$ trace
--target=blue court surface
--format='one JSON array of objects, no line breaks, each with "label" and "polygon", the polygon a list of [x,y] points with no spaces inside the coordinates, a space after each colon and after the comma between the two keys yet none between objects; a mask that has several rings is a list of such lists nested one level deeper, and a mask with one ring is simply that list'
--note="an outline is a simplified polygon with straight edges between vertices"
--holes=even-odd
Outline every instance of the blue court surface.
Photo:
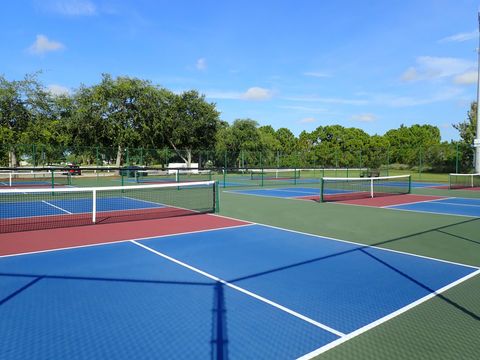
[{"label": "blue court surface", "polygon": [[314,196],[320,196],[320,189],[316,188],[293,187],[291,188],[285,188],[257,189],[235,190],[228,191],[228,192],[247,195],[251,195],[263,197],[269,197],[292,198]]},{"label": "blue court surface", "polygon": [[[258,196],[265,197],[295,198],[301,197],[316,196],[320,196],[320,189],[318,188],[299,187],[295,187],[275,188],[264,189],[266,188],[256,189],[234,190],[228,191],[228,192],[241,194]],[[434,183],[412,182],[412,187],[416,188],[440,186],[443,184]],[[335,194],[337,193],[348,192],[348,190],[334,189],[326,189],[325,192],[327,194]],[[387,186],[392,186],[405,187],[405,182],[389,182]],[[365,186],[368,190],[369,187],[368,182]]]},{"label": "blue court surface", "polygon": [[[304,179],[300,178],[295,180],[293,179],[264,179],[264,186],[269,186],[273,184],[281,185],[310,184],[319,184],[320,180],[317,178],[306,178]],[[251,180],[250,178],[242,179],[232,178],[224,182],[223,179],[219,181],[220,186],[227,187],[257,186],[261,186],[261,180]]]},{"label": "blue court surface", "polygon": [[389,206],[385,208],[391,209],[431,213],[473,217],[480,217],[480,199],[464,198],[444,198],[446,199],[435,200],[424,202],[420,202],[408,204]]},{"label": "blue court surface", "polygon": [[158,358],[219,359],[257,358],[266,359],[289,359],[299,357],[321,348],[377,321],[384,321],[396,311],[401,312],[478,273],[478,268],[259,225],[246,226],[118,243],[0,258],[0,359],[150,359]]},{"label": "blue court surface", "polygon": [[[0,214],[2,214],[2,218],[8,219],[28,217],[74,214],[92,213],[92,199],[86,198],[69,199],[42,201],[14,202],[9,203],[5,202],[0,203]],[[105,212],[122,211],[137,210],[157,208],[161,208],[166,207],[162,204],[126,197],[111,197],[109,198],[97,198],[97,212]]]}]

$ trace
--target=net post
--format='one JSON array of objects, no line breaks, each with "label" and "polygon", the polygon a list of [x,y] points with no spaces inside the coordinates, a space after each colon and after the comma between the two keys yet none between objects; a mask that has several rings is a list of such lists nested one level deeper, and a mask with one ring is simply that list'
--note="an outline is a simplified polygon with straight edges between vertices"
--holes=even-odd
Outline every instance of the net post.
[{"label": "net post", "polygon": [[54,172],[55,171],[51,171],[51,187],[54,188],[55,180],[54,175],[55,177]]},{"label": "net post", "polygon": [[374,196],[374,180],[372,177],[370,180],[370,197],[373,198]]},{"label": "net post", "polygon": [[225,166],[223,169],[223,186],[225,189],[226,185],[226,179],[227,169]]},{"label": "net post", "polygon": [[449,174],[449,188],[451,191],[452,187],[452,174]]},{"label": "net post", "polygon": [[95,224],[96,222],[96,195],[97,190],[95,189],[93,189],[92,192],[92,223]]},{"label": "net post", "polygon": [[471,177],[471,186],[473,189],[474,185],[474,174],[472,174]]},{"label": "net post", "polygon": [[411,175],[409,175],[408,182],[408,194],[412,193],[411,192]]},{"label": "net post", "polygon": [[262,165],[261,167],[261,187],[265,186],[264,185],[264,170]]},{"label": "net post", "polygon": [[294,171],[294,185],[298,184],[297,183],[297,169],[295,166]]},{"label": "net post", "polygon": [[214,204],[214,211],[215,213],[219,213],[220,209],[219,200],[219,188],[218,181],[215,181],[213,186],[214,188],[214,195],[213,193],[214,200],[213,198]]},{"label": "net post", "polygon": [[322,176],[320,179],[320,202],[324,202],[324,179]]}]

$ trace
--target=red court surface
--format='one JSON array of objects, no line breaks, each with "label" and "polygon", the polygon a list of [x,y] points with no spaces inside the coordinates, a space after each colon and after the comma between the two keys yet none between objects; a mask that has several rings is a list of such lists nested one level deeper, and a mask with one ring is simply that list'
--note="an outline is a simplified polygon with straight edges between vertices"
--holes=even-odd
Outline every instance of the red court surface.
[{"label": "red court surface", "polygon": [[446,197],[440,196],[419,195],[407,194],[401,195],[395,195],[373,198],[368,198],[347,200],[339,202],[343,204],[360,205],[365,206],[380,207],[413,203],[443,199]]},{"label": "red court surface", "polygon": [[307,196],[295,197],[295,199],[303,200],[320,201],[320,196],[316,195],[311,195]]},{"label": "red court surface", "polygon": [[444,186],[442,186],[430,187],[433,189],[442,189],[459,190],[463,190],[476,191],[480,191],[480,187],[462,187],[449,189],[451,188],[447,185]]},{"label": "red court surface", "polygon": [[249,223],[208,214],[201,215],[185,216],[163,219],[134,221],[111,224],[94,225],[20,232],[0,234],[0,256],[64,248],[115,242],[136,239],[215,229],[244,225]]}]

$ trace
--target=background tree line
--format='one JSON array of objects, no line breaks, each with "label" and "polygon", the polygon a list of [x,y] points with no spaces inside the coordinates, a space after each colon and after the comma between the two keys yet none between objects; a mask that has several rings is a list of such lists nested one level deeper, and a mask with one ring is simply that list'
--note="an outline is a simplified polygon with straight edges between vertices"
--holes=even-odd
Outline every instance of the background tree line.
[{"label": "background tree line", "polygon": [[261,166],[290,167],[380,167],[386,164],[409,168],[423,166],[435,171],[470,170],[473,158],[472,142],[475,135],[476,103],[472,103],[465,121],[454,125],[462,140],[456,143],[442,142],[438,127],[429,125],[400,126],[381,135],[370,135],[358,128],[346,128],[339,125],[320,126],[311,132],[304,131],[297,137],[287,128],[274,129],[271,125],[261,126],[253,119],[237,119],[231,125],[221,119],[214,103],[207,102],[204,96],[193,90],[178,94],[145,80],[128,77],[116,77],[104,74],[99,83],[89,86],[82,85],[70,94],[54,95],[39,81],[36,75],[27,75],[24,79],[11,81],[0,75],[0,161],[2,166],[17,167],[21,161],[31,164],[56,165],[63,161],[75,161],[81,164],[112,165],[120,166],[126,163],[136,163],[144,165],[166,165],[174,159],[178,162],[200,162],[202,166],[256,167]]}]

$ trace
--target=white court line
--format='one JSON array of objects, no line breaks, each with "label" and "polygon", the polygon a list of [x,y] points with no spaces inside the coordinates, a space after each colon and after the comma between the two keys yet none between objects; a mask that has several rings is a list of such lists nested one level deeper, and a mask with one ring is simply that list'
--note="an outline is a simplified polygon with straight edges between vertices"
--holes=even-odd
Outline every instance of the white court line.
[{"label": "white court line", "polygon": [[[397,208],[397,206],[410,205],[421,203],[427,203],[436,202],[451,198],[443,198],[441,199],[437,199],[421,201],[392,205],[384,206],[380,207],[371,205],[355,204],[339,202],[326,202],[326,204],[338,205],[349,206],[366,207],[371,208],[393,210],[411,212],[432,214],[436,215],[457,216],[462,217],[477,218],[480,216],[472,215],[466,215],[454,213],[437,212],[431,211],[412,209],[405,209]],[[458,205],[454,203],[449,203],[447,204]],[[478,207],[473,205],[471,206]]]},{"label": "white court line", "polygon": [[480,216],[476,215],[467,215],[454,213],[438,212],[422,210],[404,209],[392,207],[385,208],[385,209],[398,211],[413,212],[420,213],[424,213],[438,215],[455,216],[460,217],[477,218]]},{"label": "white court line", "polygon": [[310,195],[319,195],[320,193],[320,189],[314,189],[316,190],[315,192],[311,191],[306,192],[308,191],[295,190],[277,189],[260,189],[262,190],[271,191],[275,191],[299,193]]},{"label": "white court line", "polygon": [[[250,223],[235,226],[213,229],[194,231],[189,232],[148,237],[131,240],[131,239],[112,242],[84,245],[59,249],[44,250],[20,254],[4,255],[0,257],[9,257],[48,252],[65,250],[88,247],[107,245],[111,245],[124,242],[132,242],[144,240],[188,234],[222,230],[226,229],[246,227],[254,225],[259,225],[301,234],[353,244],[359,245],[365,247],[373,248],[427,259],[476,269],[476,271],[438,290],[434,293],[432,293],[394,312],[347,335],[341,336],[341,339],[332,342],[310,353],[303,356],[302,359],[309,359],[334,347],[354,337],[395,317],[419,304],[452,287],[480,273],[480,268],[473,266],[445,260],[433,258],[421,255],[413,254],[391,249],[368,245],[314,234],[310,234],[294,230],[280,228],[274,226],[249,222]],[[221,215],[208,215],[213,216],[239,221],[236,219]],[[232,287],[236,288],[234,284]]]},{"label": "white court line", "polygon": [[[231,191],[223,191],[223,193],[227,193],[239,195],[255,196],[259,197],[272,198],[285,199],[289,199],[289,197],[280,197],[272,195],[260,195],[247,193],[243,193],[233,190]],[[247,189],[246,191],[248,191]]]},{"label": "white court line", "polygon": [[4,255],[0,255],[0,259],[10,257],[22,256],[29,255],[45,253],[68,250],[71,250],[99,246],[113,245],[119,243],[123,243],[133,241],[140,241],[175,236],[180,235],[184,235],[207,232],[211,231],[215,231],[245,227],[254,225],[256,225],[250,222],[241,220],[246,224],[236,225],[219,228],[190,231],[171,234],[157,235],[139,238],[119,240],[113,241],[82,245],[42,250]]},{"label": "white court line", "polygon": [[[468,267],[474,269],[480,269],[480,267],[470,265],[451,261],[442,259],[435,258],[417,254],[382,247],[378,246],[365,244],[352,241],[335,238],[327,236],[308,233],[295,230],[291,229],[283,228],[272,225],[265,224],[261,223],[257,223],[252,221],[251,224],[254,225],[258,225],[272,228],[294,233],[310,236],[316,237],[322,239],[326,239],[351,244],[358,245],[364,248],[370,248],[382,250],[412,256],[426,259],[441,262],[455,265],[459,266]],[[238,221],[239,220],[226,216],[216,214],[212,216],[221,217]]]},{"label": "white court line", "polygon": [[326,325],[318,322],[292,310],[272,301],[265,298],[224,280],[176,259],[140,243],[134,240],[131,241],[131,242],[163,258],[173,262],[190,270],[209,278],[210,279],[220,283],[254,298],[270,305],[287,313],[303,320],[322,329],[334,334],[339,337],[343,337],[347,335]]},{"label": "white court line", "polygon": [[392,313],[350,333],[343,337],[327,344],[313,351],[298,358],[297,360],[304,360],[311,359],[353,338],[363,333],[376,327],[381,324],[402,314],[409,310],[434,297],[467,280],[480,274],[480,270],[478,270],[445,286],[444,287],[417,300],[404,307],[399,309]]},{"label": "white court line", "polygon": [[[441,198],[426,200],[415,201],[404,203],[402,203],[390,205],[379,207],[382,208],[387,208],[387,209],[391,207],[405,205],[409,205],[421,203],[429,203],[443,200],[450,199],[450,197],[441,197]],[[429,196],[427,195],[420,195],[423,196]],[[414,195],[416,195],[415,193]]]},{"label": "white court line", "polygon": [[479,204],[467,204],[463,203],[447,202],[441,202],[441,204],[444,204],[458,206],[473,207],[480,208],[480,201]]},{"label": "white court line", "polygon": [[67,210],[55,205],[48,202],[44,200],[41,201],[41,202],[50,206],[59,210],[68,214],[74,214],[71,212],[67,211]]},{"label": "white court line", "polygon": [[258,197],[270,198],[286,200],[296,200],[304,201],[306,200],[301,198],[303,197],[310,196],[318,196],[320,195],[311,194],[313,195],[309,195],[287,196],[265,195],[261,195],[245,193],[241,193],[237,191],[223,191],[223,193],[229,193],[239,195],[255,196]]}]

